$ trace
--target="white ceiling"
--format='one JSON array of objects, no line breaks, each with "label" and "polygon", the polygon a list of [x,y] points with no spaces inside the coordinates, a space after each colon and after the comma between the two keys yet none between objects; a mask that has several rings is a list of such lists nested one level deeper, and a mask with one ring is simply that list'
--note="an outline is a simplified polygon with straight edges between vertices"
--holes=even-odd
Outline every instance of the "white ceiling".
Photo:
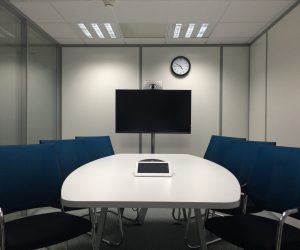
[{"label": "white ceiling", "polygon": [[[248,43],[252,40],[289,8],[297,0],[174,0],[116,0],[113,7],[106,7],[102,0],[10,0],[15,6],[61,44],[229,44]],[[112,23],[117,35],[116,39],[105,38],[101,39],[96,37],[91,28],[90,23],[97,23],[101,26],[105,23]],[[184,38],[186,28],[189,23],[195,23],[197,28],[202,23],[210,23],[205,38]],[[77,23],[84,23],[93,35],[93,39],[86,38],[79,28]],[[181,38],[176,39],[172,38],[175,23],[182,23]],[[196,36],[200,28],[194,30],[192,36]],[[102,29],[103,34],[107,37],[107,33]]]}]

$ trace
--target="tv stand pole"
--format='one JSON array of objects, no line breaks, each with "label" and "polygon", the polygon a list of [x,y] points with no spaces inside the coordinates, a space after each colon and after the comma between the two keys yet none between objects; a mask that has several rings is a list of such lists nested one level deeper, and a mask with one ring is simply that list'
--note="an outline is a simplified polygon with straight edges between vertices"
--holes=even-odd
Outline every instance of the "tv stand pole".
[{"label": "tv stand pole", "polygon": [[154,154],[155,152],[155,133],[151,133],[151,154]]}]

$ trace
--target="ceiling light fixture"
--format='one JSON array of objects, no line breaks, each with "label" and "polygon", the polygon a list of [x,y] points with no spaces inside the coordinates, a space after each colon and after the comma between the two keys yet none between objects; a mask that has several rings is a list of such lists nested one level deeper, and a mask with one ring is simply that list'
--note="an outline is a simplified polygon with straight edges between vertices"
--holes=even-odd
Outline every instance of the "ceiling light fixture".
[{"label": "ceiling light fixture", "polygon": [[97,23],[91,23],[91,25],[94,30],[100,39],[101,38],[105,38]]},{"label": "ceiling light fixture", "polygon": [[176,24],[175,27],[174,31],[173,38],[179,38],[181,28],[182,24]]},{"label": "ceiling light fixture", "polygon": [[78,23],[79,28],[80,28],[85,35],[87,37],[91,39],[92,38],[93,38],[91,34],[87,28],[83,23]]},{"label": "ceiling light fixture", "polygon": [[111,38],[116,38],[116,36],[114,32],[110,23],[104,23],[104,25],[107,30],[107,31],[109,34]]},{"label": "ceiling light fixture", "polygon": [[200,29],[198,35],[197,33],[197,38],[201,38],[205,35],[204,34],[208,27],[208,23],[203,23]]},{"label": "ceiling light fixture", "polygon": [[190,38],[194,29],[195,25],[196,24],[189,24],[188,28],[185,35],[185,38]]}]

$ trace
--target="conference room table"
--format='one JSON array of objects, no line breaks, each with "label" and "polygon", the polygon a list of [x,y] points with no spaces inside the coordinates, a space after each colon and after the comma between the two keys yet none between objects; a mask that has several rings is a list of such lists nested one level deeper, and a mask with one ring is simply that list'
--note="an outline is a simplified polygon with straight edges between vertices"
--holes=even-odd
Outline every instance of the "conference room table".
[{"label": "conference room table", "polygon": [[[227,209],[239,206],[241,192],[239,182],[229,171],[217,164],[196,156],[185,154],[117,154],[111,156],[105,157],[86,164],[77,169],[66,178],[63,184],[61,192],[62,204],[69,207],[76,207],[99,208],[106,214],[108,208],[193,208],[195,213],[201,249],[206,250],[205,233],[200,209]],[[170,163],[173,174],[173,177],[136,177],[134,173],[136,169],[136,163],[145,159],[159,159]],[[104,228],[105,215],[98,217],[98,225],[96,234],[93,245],[93,249],[97,249],[101,248],[101,241]]]}]

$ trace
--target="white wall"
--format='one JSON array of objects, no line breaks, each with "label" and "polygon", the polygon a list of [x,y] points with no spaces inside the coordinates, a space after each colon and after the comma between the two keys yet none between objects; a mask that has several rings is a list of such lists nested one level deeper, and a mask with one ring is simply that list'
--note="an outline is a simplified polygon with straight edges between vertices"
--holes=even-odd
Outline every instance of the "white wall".
[{"label": "white wall", "polygon": [[[221,55],[219,46],[205,47],[193,47],[142,47],[142,65],[139,64],[139,47],[63,47],[62,76],[62,138],[72,138],[77,135],[110,135],[115,149],[117,153],[128,152],[138,152],[138,134],[115,134],[115,89],[139,89],[139,76],[140,65],[142,68],[142,80],[162,80],[164,89],[192,89],[192,134],[156,134],[156,153],[187,153],[202,156],[206,150],[211,134],[219,134],[220,128],[220,74],[221,66],[220,61]],[[248,122],[247,118],[248,110],[248,47],[225,47],[224,67],[225,73],[225,83],[223,87],[226,113],[222,116],[225,121],[230,121],[234,124],[234,129],[230,131],[226,122],[224,135],[229,135],[247,137],[248,131]],[[170,72],[170,64],[173,58],[179,55],[187,56],[191,62],[191,71],[185,78],[177,78]],[[146,133],[143,137],[143,153],[150,153],[150,135]],[[234,73],[234,77],[229,76]],[[234,93],[230,94],[231,89]]]},{"label": "white wall", "polygon": [[[251,47],[251,76],[258,74],[257,78],[252,77],[251,82],[251,90],[250,94],[251,98],[250,106],[251,114],[258,119],[260,128],[256,128],[250,125],[250,138],[261,138],[263,133],[263,115],[266,111],[266,138],[270,141],[276,141],[278,145],[291,146],[300,146],[300,135],[299,131],[300,123],[299,109],[300,91],[300,86],[299,82],[300,76],[300,31],[299,27],[300,19],[300,7],[299,5],[267,32],[267,43],[263,44],[266,40],[262,38],[255,42]],[[256,87],[263,88],[263,80],[266,75],[267,91],[266,99],[263,99],[263,95]],[[264,61],[264,56],[267,52],[267,70]],[[268,108],[264,109],[263,104],[266,101]],[[255,62],[259,63],[254,67]]]},{"label": "white wall", "polygon": [[103,135],[110,135],[116,153],[131,152],[138,152],[138,135],[126,134],[115,134],[115,89],[134,89],[139,88],[139,61],[138,48],[104,47],[91,47],[87,48],[63,48],[62,57],[62,138],[74,138],[74,136]]},{"label": "white wall", "polygon": [[9,144],[20,144],[21,130],[21,77],[22,73],[20,64],[21,58],[20,48],[16,47],[0,46],[0,76],[1,74],[0,86],[0,144],[6,145]]},{"label": "white wall", "polygon": [[222,134],[231,136],[236,137],[248,137],[248,109],[249,97],[248,99],[249,91],[249,51],[248,47],[223,47],[223,78],[222,95],[223,93],[222,102]]},{"label": "white wall", "polygon": [[38,143],[42,139],[57,139],[57,109],[58,101],[57,84],[56,77],[57,79],[56,64],[56,47],[52,46],[41,46],[30,45],[28,48],[27,84],[27,143],[30,144]]},{"label": "white wall", "polygon": [[300,106],[300,30],[299,26],[300,22],[300,7],[298,4],[298,7],[271,29],[268,33],[268,55],[267,82],[268,86],[267,113],[267,139],[270,140],[277,141],[279,145],[296,146],[300,146],[300,134],[299,130],[300,126],[300,114],[299,110]]},{"label": "white wall", "polygon": [[[152,47],[147,48],[143,48],[143,80],[163,80],[163,89],[185,89],[192,90],[192,134],[170,135],[166,135],[160,134],[156,135],[156,153],[188,153],[196,155],[203,155],[205,151],[211,135],[219,133],[219,116],[220,66],[220,48],[216,47],[191,47],[187,48],[181,47]],[[182,78],[175,77],[170,70],[170,65],[172,60],[179,55],[188,57],[192,65],[189,73],[186,77]],[[149,152],[150,148],[149,135],[144,135],[143,146],[144,152]]]},{"label": "white wall", "polygon": [[266,102],[266,35],[264,35],[256,41],[250,48],[250,85],[249,122],[249,138],[252,140],[265,140],[266,132],[265,127],[266,123],[266,112],[265,108]]}]

